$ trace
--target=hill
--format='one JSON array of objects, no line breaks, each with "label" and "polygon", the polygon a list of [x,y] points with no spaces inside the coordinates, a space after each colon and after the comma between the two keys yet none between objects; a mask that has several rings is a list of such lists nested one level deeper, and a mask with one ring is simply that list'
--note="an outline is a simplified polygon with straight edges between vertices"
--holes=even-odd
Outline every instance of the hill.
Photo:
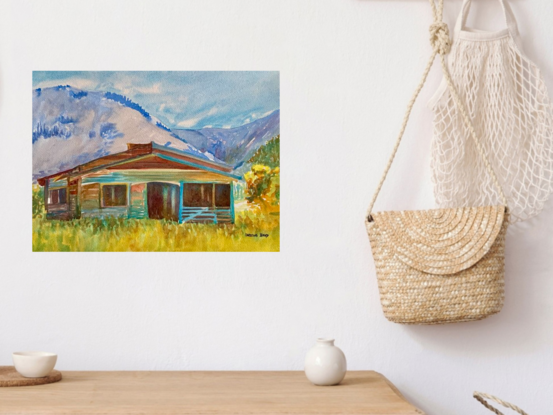
[{"label": "hill", "polygon": [[187,152],[198,157],[215,160],[211,154],[202,152],[175,135],[157,119],[141,107],[124,96],[109,92],[88,92],[67,85],[33,90],[33,179],[68,169],[97,158],[126,150],[128,143],[146,143],[152,141],[165,146]]},{"label": "hill", "polygon": [[205,128],[197,130],[183,129],[174,129],[172,130],[176,135],[202,152],[206,152],[211,154],[216,158],[225,162],[237,168],[250,158],[256,151],[259,148],[272,138],[280,134],[280,111],[277,110],[267,116],[245,125],[239,127],[226,129],[220,128]]}]

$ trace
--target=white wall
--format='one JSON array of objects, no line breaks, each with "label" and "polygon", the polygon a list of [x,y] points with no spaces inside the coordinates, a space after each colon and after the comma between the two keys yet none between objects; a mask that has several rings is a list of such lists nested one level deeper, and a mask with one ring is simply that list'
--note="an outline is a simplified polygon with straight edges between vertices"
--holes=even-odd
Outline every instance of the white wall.
[{"label": "white wall", "polygon": [[[474,389],[496,394],[517,404],[533,414],[549,413],[553,392],[553,204],[535,220],[510,228],[507,243],[507,296],[503,312],[482,322],[432,327],[409,327],[391,324],[382,315],[369,245],[363,224],[364,211],[392,147],[405,106],[420,75],[430,50],[428,45],[429,5],[425,0],[286,0],[4,1],[0,18],[0,176],[2,180],[0,310],[0,364],[9,364],[12,350],[43,349],[58,352],[61,370],[243,370],[301,370],[305,353],[317,336],[333,336],[346,353],[350,369],[374,369],[386,374],[413,403],[433,415],[487,413],[470,397]],[[82,70],[280,70],[282,130],[282,253],[82,254],[40,254],[31,252],[31,70]],[[435,66],[379,202],[379,209],[432,207],[429,173],[430,114],[424,105],[441,77]],[[540,65],[553,91],[553,2],[546,0],[512,0],[528,55]],[[494,29],[502,25],[496,1],[475,0],[478,27]],[[461,4],[460,0],[446,0],[446,20],[451,24]]]}]

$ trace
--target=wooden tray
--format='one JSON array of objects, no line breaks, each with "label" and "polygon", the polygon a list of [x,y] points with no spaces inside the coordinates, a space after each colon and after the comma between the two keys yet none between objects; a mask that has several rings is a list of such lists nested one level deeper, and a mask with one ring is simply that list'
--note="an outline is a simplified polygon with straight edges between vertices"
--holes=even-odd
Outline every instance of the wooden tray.
[{"label": "wooden tray", "polygon": [[47,384],[57,382],[61,380],[62,376],[61,372],[56,370],[52,370],[48,376],[40,378],[27,378],[22,376],[17,372],[13,366],[0,366],[0,387],[30,386]]}]

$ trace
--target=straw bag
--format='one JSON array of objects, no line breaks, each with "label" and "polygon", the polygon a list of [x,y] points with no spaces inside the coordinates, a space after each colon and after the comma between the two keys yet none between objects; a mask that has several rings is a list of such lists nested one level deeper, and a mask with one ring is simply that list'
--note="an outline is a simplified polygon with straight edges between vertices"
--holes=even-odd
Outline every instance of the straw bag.
[{"label": "straw bag", "polygon": [[[505,196],[495,174],[486,157],[448,72],[445,56],[451,49],[447,25],[441,21],[444,0],[430,0],[435,22],[430,27],[433,52],[424,72],[423,77],[410,102],[392,154],[368,209],[365,222],[372,249],[383,311],[386,317],[391,321],[404,324],[434,324],[478,320],[501,311],[504,299],[504,246],[508,220],[508,214]],[[393,161],[408,121],[412,107],[425,81],[435,58],[439,53],[445,79],[477,149],[501,197],[502,204],[494,206],[466,207],[420,211],[390,211],[373,213],[372,209]]]},{"label": "straw bag", "polygon": [[486,402],[487,399],[491,400],[517,412],[522,415],[528,415],[527,413],[518,407],[502,400],[494,396],[478,392],[474,392],[473,397],[479,401],[483,405],[490,410],[498,415],[502,415],[504,414]]}]

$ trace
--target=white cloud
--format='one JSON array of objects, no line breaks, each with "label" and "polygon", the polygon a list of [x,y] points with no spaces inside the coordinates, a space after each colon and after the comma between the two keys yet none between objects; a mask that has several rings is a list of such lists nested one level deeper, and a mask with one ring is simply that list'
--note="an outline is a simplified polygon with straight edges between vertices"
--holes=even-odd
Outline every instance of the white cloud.
[{"label": "white cloud", "polygon": [[122,94],[127,95],[129,95],[132,91],[132,85],[125,84],[121,83],[114,83],[113,87],[117,90],[119,90]]},{"label": "white cloud", "polygon": [[[212,107],[212,108],[197,115],[196,117],[181,121],[176,125],[178,126],[186,128],[190,128],[196,126],[198,123],[200,121],[208,116],[214,115],[218,112],[218,108],[216,107]],[[207,128],[207,125],[206,127],[203,128]]]},{"label": "white cloud", "polygon": [[122,82],[116,82],[113,86],[117,89],[121,91],[125,95],[130,95],[134,93],[149,94],[161,94],[161,83],[157,83],[147,87],[143,86],[136,86],[128,82],[131,80],[126,80]]},{"label": "white cloud", "polygon": [[186,128],[190,128],[195,126],[203,117],[201,116],[199,117],[192,118],[190,119],[184,120],[178,123],[177,126]]},{"label": "white cloud", "polygon": [[35,88],[45,88],[52,87],[60,85],[69,85],[76,88],[81,89],[89,89],[93,88],[97,86],[97,82],[93,80],[89,79],[81,78],[70,78],[62,80],[52,80],[44,81],[35,86]]},{"label": "white cloud", "polygon": [[143,94],[160,94],[161,92],[161,83],[156,83],[149,87],[134,87],[135,90]]}]

